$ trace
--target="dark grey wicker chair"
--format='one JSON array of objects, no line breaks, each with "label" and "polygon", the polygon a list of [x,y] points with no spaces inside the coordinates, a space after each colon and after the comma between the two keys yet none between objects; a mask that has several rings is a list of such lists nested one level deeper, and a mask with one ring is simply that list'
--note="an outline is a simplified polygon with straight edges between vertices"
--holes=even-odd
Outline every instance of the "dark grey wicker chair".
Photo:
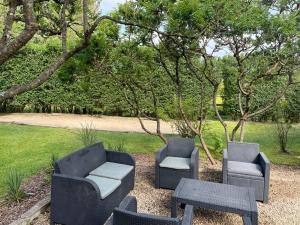
[{"label": "dark grey wicker chair", "polygon": [[192,225],[193,213],[193,206],[189,205],[185,206],[184,214],[182,220],[177,218],[173,218],[161,216],[157,216],[139,213],[137,213],[137,202],[135,197],[129,196],[122,201],[119,207],[114,209],[113,216],[112,215],[104,225]]},{"label": "dark grey wicker chair", "polygon": [[223,183],[241,186],[251,187],[255,189],[256,195],[256,200],[262,201],[266,204],[268,202],[269,188],[270,168],[270,164],[268,159],[263,152],[259,152],[259,145],[255,143],[251,143],[229,142],[227,149],[224,150],[223,155]]},{"label": "dark grey wicker chair", "polygon": [[106,151],[101,143],[98,143],[82,149],[71,154],[59,160],[55,164],[55,172],[52,177],[51,198],[51,224],[78,225],[99,225],[104,224],[107,219],[111,214],[114,208],[117,207],[127,194],[134,188],[135,166],[135,161],[129,154],[111,151]]},{"label": "dark grey wicker chair", "polygon": [[182,138],[172,138],[168,140],[168,143],[161,150],[157,152],[156,156],[155,167],[155,187],[160,188],[175,189],[179,182],[181,178],[189,178],[198,179],[199,157],[199,150],[195,146],[194,139]]}]

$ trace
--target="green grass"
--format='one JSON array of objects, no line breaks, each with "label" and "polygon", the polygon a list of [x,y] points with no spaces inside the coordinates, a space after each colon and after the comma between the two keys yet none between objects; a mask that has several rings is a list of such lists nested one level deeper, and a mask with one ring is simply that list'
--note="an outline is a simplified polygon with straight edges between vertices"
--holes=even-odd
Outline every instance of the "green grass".
[{"label": "green grass", "polygon": [[[0,124],[0,196],[5,193],[4,180],[8,173],[12,169],[16,169],[21,172],[25,177],[33,174],[50,163],[52,154],[54,153],[61,157],[69,153],[74,150],[81,148],[82,144],[78,136],[78,130],[21,125],[5,124]],[[279,152],[274,132],[275,126],[271,124],[249,123],[246,128],[246,133],[245,140],[248,142],[256,142],[260,144],[262,149],[273,163],[280,164],[296,165],[300,167],[300,159],[296,157],[300,156],[300,125],[295,126],[291,132],[288,147],[291,153],[287,154]],[[162,146],[162,142],[156,137],[150,136],[146,134],[112,132],[98,131],[97,136],[98,140],[104,142],[105,146],[115,145],[124,143],[126,149],[132,153],[153,153]],[[222,128],[217,121],[210,121],[208,127],[209,132],[214,132],[224,141]],[[214,140],[208,132],[206,137],[209,146],[214,146]],[[213,152],[217,158],[221,158],[221,152]],[[229,127],[233,127],[232,122]],[[204,156],[202,151],[201,156]]]}]

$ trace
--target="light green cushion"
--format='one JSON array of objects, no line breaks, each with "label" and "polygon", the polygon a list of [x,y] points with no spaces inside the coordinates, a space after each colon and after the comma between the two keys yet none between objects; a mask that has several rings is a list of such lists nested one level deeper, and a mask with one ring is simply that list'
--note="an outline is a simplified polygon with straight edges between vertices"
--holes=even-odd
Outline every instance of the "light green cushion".
[{"label": "light green cushion", "polygon": [[190,162],[191,162],[190,158],[171,157],[170,157],[166,157],[159,165],[160,167],[176,169],[190,169]]},{"label": "light green cushion", "polygon": [[133,170],[133,166],[129,165],[122,164],[110,162],[106,162],[94,170],[89,173],[91,175],[109,178],[120,180],[124,178],[127,174]]},{"label": "light green cushion", "polygon": [[121,181],[115,179],[111,179],[103,177],[96,176],[90,175],[86,177],[86,178],[91,180],[95,182],[98,187],[99,187],[101,195],[101,199],[103,199],[105,198],[118,188],[121,184]]}]

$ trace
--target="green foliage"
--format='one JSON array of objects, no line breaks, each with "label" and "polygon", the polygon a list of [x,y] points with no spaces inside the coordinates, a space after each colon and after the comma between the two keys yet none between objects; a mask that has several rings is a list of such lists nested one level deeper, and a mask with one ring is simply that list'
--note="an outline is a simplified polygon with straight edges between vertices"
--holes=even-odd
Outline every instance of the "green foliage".
[{"label": "green foliage", "polygon": [[277,141],[281,151],[284,152],[288,152],[287,146],[288,142],[288,136],[289,132],[292,127],[293,126],[289,123],[281,121],[277,121],[276,126]]},{"label": "green foliage", "polygon": [[291,122],[295,123],[299,123],[300,121],[300,84],[289,91],[286,95],[287,107],[286,105],[285,113],[287,117]]},{"label": "green foliage", "polygon": [[223,108],[223,113],[233,119],[237,119],[239,114],[237,98],[238,98],[238,87],[236,86],[237,70],[232,58],[231,57],[227,57],[223,59],[222,69],[223,81],[224,85]]},{"label": "green foliage", "polygon": [[[181,137],[186,138],[194,138],[196,137],[196,133],[192,130],[190,128],[186,123],[185,121],[177,119],[175,119],[173,123],[175,129]],[[190,123],[192,123],[194,128],[197,129],[197,123],[193,122]]]},{"label": "green foliage", "polygon": [[108,145],[108,149],[111,150],[119,152],[127,152],[125,145],[125,144],[124,140],[121,140],[121,142],[114,144],[109,143]]},{"label": "green foliage", "polygon": [[79,138],[83,144],[84,146],[88,146],[96,143],[97,141],[97,131],[96,131],[94,126],[93,123],[86,123],[81,125],[82,127],[78,134]]},{"label": "green foliage", "polygon": [[26,194],[22,188],[21,186],[23,178],[23,176],[19,171],[15,170],[11,170],[7,175],[5,182],[6,189],[7,193],[7,199],[10,201],[16,202],[20,202],[26,195]]},{"label": "green foliage", "polygon": [[[205,80],[203,88],[187,66],[181,47],[188,48],[188,57],[198,70],[199,79],[203,79],[204,71],[209,74],[210,78],[224,84],[224,100],[221,114],[236,120],[241,114],[237,103],[238,87],[237,83],[238,65],[228,41],[234,38],[240,42],[245,42],[242,59],[249,50],[256,46],[254,53],[243,61],[246,73],[242,80],[246,89],[251,89],[250,111],[254,111],[266,105],[283,86],[287,79],[273,75],[251,83],[251,79],[261,75],[270,68],[273,62],[280,58],[281,64],[288,65],[283,71],[296,73],[293,69],[299,60],[299,42],[296,37],[299,32],[299,14],[292,10],[293,3],[286,1],[276,1],[272,5],[258,1],[242,1],[180,0],[175,3],[171,0],[157,1],[130,1],[120,5],[119,9],[112,13],[113,17],[149,26],[169,32],[184,35],[197,35],[196,39],[189,39],[170,37],[155,37],[153,47],[153,32],[137,27],[129,26],[124,28],[107,19],[101,22],[91,38],[89,47],[67,61],[48,82],[40,87],[1,104],[0,108],[2,112],[52,112],[102,114],[126,116],[136,116],[136,110],[123,98],[126,93],[131,101],[133,97],[128,85],[133,83],[144,115],[152,116],[158,115],[165,120],[175,118],[172,106],[176,90],[173,81],[163,68],[159,55],[154,47],[159,48],[169,70],[174,74],[174,58],[180,56],[180,81],[183,85],[182,96],[189,119],[196,121],[199,117],[199,105],[204,106],[205,113],[211,117],[215,116],[211,109],[211,84]],[[45,39],[38,35],[11,60],[0,66],[0,86],[2,91],[16,84],[25,83],[35,77],[57,58],[61,50],[61,41],[59,35]],[[211,57],[208,64],[204,63],[201,54],[190,54],[195,50],[204,49],[205,42],[213,38],[219,50],[229,51],[232,56],[222,57]],[[60,8],[58,3],[51,1],[37,4],[37,12],[48,7],[54,23],[54,26],[44,17],[37,22],[44,27],[57,28]],[[299,121],[299,85],[286,94],[285,98],[288,103],[287,109],[293,122]],[[68,8],[68,22],[76,22],[81,11],[80,1],[74,1]],[[270,111],[262,115],[256,116],[253,120],[262,121],[274,119],[274,114]],[[72,48],[79,41],[71,31],[67,48]],[[157,101],[157,109],[153,107],[153,98],[149,87],[153,88]],[[282,40],[284,48],[278,50],[275,44]],[[90,1],[90,8],[93,8],[95,1]],[[286,10],[280,14],[278,10]]]}]

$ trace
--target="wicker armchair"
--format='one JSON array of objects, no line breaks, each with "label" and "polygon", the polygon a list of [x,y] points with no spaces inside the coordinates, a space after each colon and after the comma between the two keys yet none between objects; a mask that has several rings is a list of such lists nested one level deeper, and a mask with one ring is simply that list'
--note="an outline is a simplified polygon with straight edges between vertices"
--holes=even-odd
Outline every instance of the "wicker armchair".
[{"label": "wicker armchair", "polygon": [[184,214],[182,220],[177,218],[173,218],[162,216],[157,216],[140,213],[137,213],[137,202],[135,197],[127,196],[121,203],[119,207],[114,209],[113,215],[108,219],[105,225],[192,225],[193,213],[193,206],[189,205],[185,206]]},{"label": "wicker armchair", "polygon": [[198,179],[199,157],[199,150],[195,146],[194,140],[185,138],[173,138],[168,140],[168,143],[161,150],[157,152],[156,156],[155,167],[155,187],[160,188],[175,189],[179,182],[181,178],[189,178]]},{"label": "wicker armchair", "polygon": [[241,186],[251,187],[255,189],[256,199],[265,203],[268,203],[269,188],[270,168],[270,164],[268,159],[263,152],[259,152],[259,145],[255,143],[251,143],[229,142],[227,148],[223,152],[223,183]]},{"label": "wicker armchair", "polygon": [[105,150],[101,142],[87,147],[73,153],[59,160],[55,164],[55,172],[52,177],[51,196],[51,224],[78,225],[97,225],[104,224],[107,219],[111,214],[114,208],[117,207],[127,194],[134,188],[135,166],[135,161],[129,154]]}]

